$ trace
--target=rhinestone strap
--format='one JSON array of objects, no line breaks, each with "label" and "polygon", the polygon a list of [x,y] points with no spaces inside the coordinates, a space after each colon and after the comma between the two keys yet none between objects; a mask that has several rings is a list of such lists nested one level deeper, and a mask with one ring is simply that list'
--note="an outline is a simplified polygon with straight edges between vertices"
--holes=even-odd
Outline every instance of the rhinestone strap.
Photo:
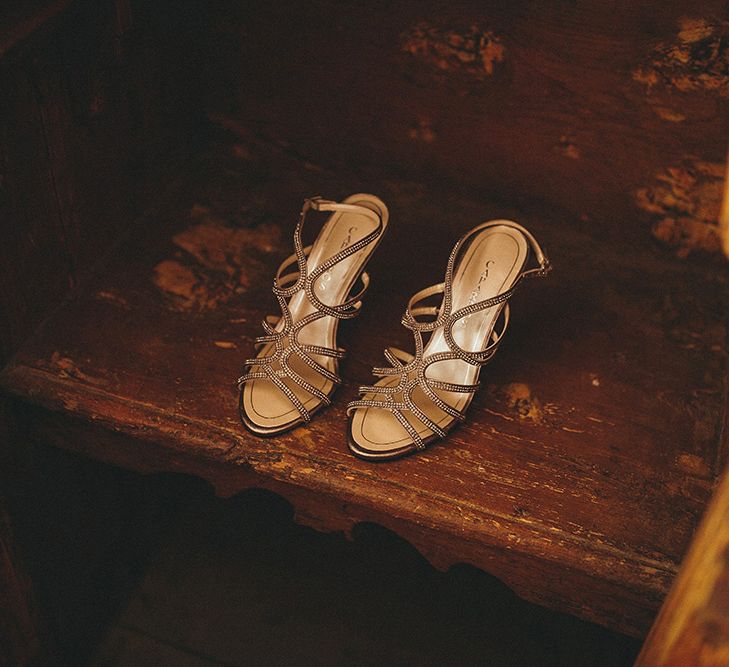
[{"label": "rhinestone strap", "polygon": [[[249,380],[268,379],[290,400],[304,421],[310,421],[311,415],[296,394],[284,380],[289,379],[328,406],[331,401],[327,395],[309,382],[291,367],[289,360],[294,355],[321,376],[337,385],[341,383],[340,377],[313,359],[310,355],[317,355],[339,360],[345,357],[345,349],[300,343],[298,337],[303,328],[320,319],[329,316],[340,320],[354,318],[361,308],[362,298],[369,285],[369,275],[362,270],[358,277],[362,289],[339,304],[325,304],[315,295],[314,288],[316,280],[329,269],[375,241],[382,232],[382,219],[368,208],[351,204],[341,204],[315,197],[305,200],[294,234],[295,253],[283,261],[276,274],[272,290],[281,310],[281,316],[268,316],[261,322],[265,333],[255,339],[256,349],[272,344],[272,354],[245,360],[247,372],[237,379],[239,391]],[[302,232],[307,213],[311,209],[326,211],[352,211],[377,217],[378,225],[375,229],[353,244],[333,255],[310,273],[307,261],[313,246],[303,247]],[[289,305],[290,298],[303,289],[308,300],[316,310],[294,323]],[[281,275],[295,264],[298,270]],[[277,362],[280,368],[273,368]]]},{"label": "rhinestone strap", "polygon": [[[501,324],[499,332],[494,329],[485,348],[478,351],[466,351],[456,343],[452,330],[457,321],[472,314],[504,303],[511,297],[523,278],[545,276],[551,269],[551,265],[535,238],[524,228],[516,223],[499,220],[480,225],[470,231],[457,242],[449,257],[444,282],[426,288],[412,295],[402,319],[402,324],[413,332],[415,355],[392,348],[385,349],[385,356],[392,366],[373,369],[373,375],[380,377],[399,376],[398,384],[362,386],[358,389],[361,395],[374,395],[373,398],[362,398],[348,403],[347,414],[358,408],[384,409],[393,413],[418,449],[423,449],[425,444],[411,423],[403,413],[407,412],[438,436],[444,437],[446,433],[415,404],[412,394],[416,386],[443,412],[460,421],[465,420],[465,414],[444,401],[434,390],[442,390],[456,393],[471,394],[478,388],[478,384],[461,384],[436,380],[426,376],[426,370],[432,364],[452,360],[459,360],[478,367],[485,365],[493,358],[509,324],[509,306],[505,303],[496,322]],[[457,258],[468,240],[485,228],[498,225],[507,225],[522,231],[532,247],[538,266],[522,272],[511,288],[495,296],[469,305],[452,312],[452,291],[453,273]],[[448,351],[424,356],[425,343],[422,334],[430,335],[442,326]],[[428,299],[442,293],[442,299],[439,307],[424,305]],[[434,316],[433,321],[423,321],[425,316]]]}]

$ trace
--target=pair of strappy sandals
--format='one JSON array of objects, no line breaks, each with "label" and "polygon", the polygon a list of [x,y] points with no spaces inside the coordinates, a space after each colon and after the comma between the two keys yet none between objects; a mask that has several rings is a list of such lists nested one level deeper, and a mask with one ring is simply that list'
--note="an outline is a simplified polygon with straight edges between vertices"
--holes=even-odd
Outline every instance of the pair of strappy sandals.
[{"label": "pair of strappy sandals", "polygon": [[[454,246],[447,264],[444,282],[425,288],[411,297],[401,323],[414,333],[415,355],[390,347],[384,351],[390,366],[372,370],[379,379],[372,385],[360,387],[361,398],[348,404],[350,448],[355,455],[372,460],[390,459],[424,449],[463,419],[478,386],[480,368],[494,356],[509,323],[508,300],[524,277],[545,276],[551,265],[533,235],[521,225],[508,220],[491,220],[469,230]],[[273,291],[283,315],[263,320],[265,334],[255,339],[259,355],[246,361],[246,372],[237,380],[240,391],[239,411],[243,423],[254,435],[273,436],[310,421],[316,412],[330,404],[332,395],[341,381],[337,368],[346,351],[336,344],[339,321],[357,316],[370,279],[364,269],[388,227],[388,209],[377,196],[357,193],[338,203],[317,197],[306,199],[294,235],[295,253],[283,262],[275,277]],[[303,247],[302,229],[309,210],[332,212],[312,245]],[[441,297],[440,305],[427,305],[433,297]]]}]

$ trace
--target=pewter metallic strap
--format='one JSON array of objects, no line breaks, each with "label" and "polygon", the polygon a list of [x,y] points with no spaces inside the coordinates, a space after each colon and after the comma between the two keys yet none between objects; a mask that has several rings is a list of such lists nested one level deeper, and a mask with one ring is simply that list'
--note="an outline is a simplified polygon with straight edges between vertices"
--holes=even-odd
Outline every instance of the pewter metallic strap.
[{"label": "pewter metallic strap", "polygon": [[[505,304],[497,322],[502,321],[500,332],[493,331],[485,348],[478,351],[463,350],[454,340],[452,329],[457,321],[471,314],[505,303],[513,294],[523,278],[545,276],[551,269],[550,263],[533,235],[517,223],[506,220],[494,220],[473,228],[456,243],[449,257],[444,282],[423,289],[413,295],[409,301],[401,323],[413,332],[415,347],[415,356],[391,347],[384,352],[392,367],[373,368],[373,374],[378,377],[399,376],[397,385],[381,386],[360,386],[359,391],[363,397],[348,404],[347,414],[358,408],[387,410],[393,413],[418,449],[424,449],[423,440],[402,412],[408,412],[435,434],[444,437],[446,432],[429,418],[413,401],[412,392],[417,386],[444,413],[462,422],[466,415],[442,400],[434,389],[466,394],[475,392],[479,384],[459,384],[432,379],[426,376],[426,370],[431,364],[453,360],[460,360],[475,366],[482,366],[493,358],[509,324],[509,305]],[[520,274],[511,288],[493,297],[474,303],[452,312],[452,290],[453,274],[457,259],[466,242],[484,229],[498,225],[510,226],[521,232],[531,245],[538,267],[526,270]],[[429,334],[442,326],[444,331],[444,339],[450,351],[424,356],[423,332]],[[439,307],[421,305],[427,299],[438,294],[444,294]],[[419,320],[423,316],[436,316],[430,323]]]},{"label": "pewter metallic strap", "polygon": [[[268,379],[290,400],[304,421],[310,421],[311,416],[295,393],[284,380],[288,379],[325,404],[330,405],[330,398],[291,368],[288,360],[293,354],[316,372],[336,385],[341,383],[340,377],[314,360],[310,355],[317,355],[341,360],[345,355],[344,348],[331,348],[317,345],[303,344],[298,340],[298,335],[304,327],[328,315],[337,319],[349,319],[357,315],[361,306],[361,300],[369,285],[369,275],[362,270],[357,278],[362,284],[361,290],[340,304],[326,305],[316,297],[313,288],[315,280],[332,267],[375,241],[382,232],[382,219],[367,207],[350,204],[341,204],[316,197],[305,200],[294,234],[295,252],[281,263],[276,274],[272,289],[282,312],[281,316],[267,316],[261,324],[266,334],[255,339],[256,348],[273,344],[273,354],[245,360],[248,371],[237,380],[239,391],[248,380]],[[313,246],[303,246],[301,235],[307,212],[312,209],[326,211],[347,211],[369,216],[377,220],[377,228],[353,244],[333,255],[310,273],[307,260]],[[315,310],[297,322],[293,322],[288,299],[303,289]],[[283,275],[295,263],[299,270]],[[276,329],[282,319],[284,323],[280,330]],[[272,366],[276,363],[280,366],[277,370]]]}]

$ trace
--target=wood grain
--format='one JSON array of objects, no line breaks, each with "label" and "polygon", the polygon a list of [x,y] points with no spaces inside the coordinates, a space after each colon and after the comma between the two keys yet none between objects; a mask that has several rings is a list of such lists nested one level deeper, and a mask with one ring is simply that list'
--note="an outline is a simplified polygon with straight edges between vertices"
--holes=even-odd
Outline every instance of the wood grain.
[{"label": "wood grain", "polygon": [[[525,597],[632,634],[644,633],[673,579],[726,456],[719,443],[726,388],[727,275],[694,263],[678,264],[656,252],[609,243],[586,232],[580,222],[543,207],[517,209],[424,183],[328,169],[302,161],[277,146],[235,137],[211,149],[189,170],[177,192],[160,202],[131,237],[111,254],[99,275],[45,326],[1,374],[5,390],[42,409],[30,421],[44,440],[137,470],[177,470],[202,475],[225,496],[252,485],[268,487],[291,499],[303,521],[328,529],[348,529],[357,521],[377,521],[408,538],[440,567],[466,561],[497,575]],[[467,423],[444,442],[420,455],[380,466],[356,460],[346,451],[344,407],[388,343],[406,347],[408,335],[397,323],[409,293],[440,278],[451,243],[475,223],[497,216],[516,217],[539,237],[558,269],[547,281],[529,284],[514,299],[510,338],[488,369]],[[269,285],[275,267],[289,252],[289,237],[302,197],[317,191],[335,199],[363,189],[374,191],[389,203],[393,224],[372,266],[373,286],[360,319],[342,331],[342,343],[352,352],[343,370],[346,381],[334,404],[310,425],[271,441],[246,434],[238,424],[234,383],[264,314],[274,309]],[[418,262],[394,259],[402,247]]]},{"label": "wood grain", "polygon": [[[72,3],[39,3],[22,37],[0,45],[0,230],[5,241],[0,248],[0,315],[0,362],[4,361],[54,306],[91,271],[99,256],[124,231],[125,221],[139,216],[169,177],[170,167],[187,154],[194,143],[193,130],[200,117],[200,90],[192,52],[205,23],[182,12],[165,19],[163,2],[152,8],[141,7],[121,20],[116,1]],[[23,16],[31,10],[16,8]]]},{"label": "wood grain", "polygon": [[[200,114],[192,52],[204,22],[189,20],[184,12],[164,16],[168,3],[156,3],[152,9],[139,2],[132,12],[125,0],[36,0],[21,2],[12,0],[0,6],[0,284],[0,367],[65,296],[90,274],[99,257],[154,198],[171,164],[185,156],[194,142],[189,138]],[[73,605],[55,605],[39,570],[52,569],[64,556],[45,553],[47,534],[34,536],[44,547],[33,551],[33,537],[22,542],[13,527],[28,525],[27,503],[18,502],[19,478],[28,485],[20,494],[43,495],[24,474],[17,461],[25,443],[3,396],[0,409],[0,664],[56,664],[56,648],[68,638],[54,621],[59,617],[74,618]]]},{"label": "wood grain", "polygon": [[678,577],[648,637],[637,662],[637,667],[665,667],[691,665],[698,667],[719,667],[729,662],[729,474],[725,473],[696,534]]},{"label": "wood grain", "polygon": [[0,592],[3,602],[0,608],[0,655],[5,665],[26,665],[36,663],[41,658],[41,653],[35,605],[31,591],[31,583],[17,553],[11,523],[5,507],[0,504]]},{"label": "wood grain", "polygon": [[[680,254],[719,252],[717,223],[720,201],[719,178],[703,187],[702,164],[722,174],[729,128],[729,54],[724,37],[729,22],[724,3],[712,0],[693,3],[665,2],[657,12],[655,3],[643,1],[615,6],[590,0],[504,3],[458,0],[446,4],[434,2],[369,3],[365,6],[321,1],[286,3],[286,21],[276,20],[282,9],[274,3],[224,5],[217,19],[219,58],[212,80],[209,107],[320,162],[386,166],[394,172],[422,178],[434,174],[450,182],[498,193],[514,201],[539,197],[564,208],[603,236],[629,243],[659,241]],[[701,202],[684,211],[681,196],[662,196],[694,178]],[[677,179],[672,170],[688,170]],[[648,189],[648,201],[638,195]]]},{"label": "wood grain", "polygon": [[[726,416],[729,275],[714,253],[727,132],[726,11],[720,2],[634,4],[619,9],[599,3],[370,3],[362,7],[323,0],[289,3],[206,4],[78,1],[46,4],[0,36],[0,229],[6,242],[0,248],[0,362],[7,358],[71,288],[74,293],[1,374],[5,389],[30,405],[27,426],[37,439],[140,471],[173,470],[208,478],[222,496],[259,485],[290,498],[301,521],[325,530],[348,530],[359,521],[377,521],[406,537],[439,567],[466,561],[494,573],[527,598],[639,636],[668,591],[728,454],[720,433]],[[537,233],[558,268],[549,281],[522,290],[513,301],[515,321],[464,427],[423,455],[380,466],[356,461],[346,451],[344,406],[388,344],[409,345],[398,318],[410,293],[440,278],[448,250],[462,232],[486,218],[514,217]],[[383,196],[395,222],[372,268],[374,285],[361,318],[341,334],[351,353],[336,404],[311,425],[272,442],[244,434],[236,420],[234,383],[262,316],[274,308],[269,288],[274,269],[290,251],[289,235],[302,198],[318,192],[335,198],[365,190]],[[198,139],[203,88],[209,113],[224,140],[188,167],[181,161]]]}]

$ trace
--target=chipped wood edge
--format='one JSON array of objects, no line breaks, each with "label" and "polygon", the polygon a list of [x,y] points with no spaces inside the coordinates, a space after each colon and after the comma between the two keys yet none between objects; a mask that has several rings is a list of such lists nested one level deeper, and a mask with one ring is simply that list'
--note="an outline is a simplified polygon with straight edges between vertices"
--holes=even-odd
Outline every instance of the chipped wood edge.
[{"label": "chipped wood edge", "polygon": [[666,600],[638,658],[636,667],[682,667],[689,664],[698,667],[718,667],[729,664],[729,607],[725,598],[729,587],[729,468],[727,468],[698,529],[676,581]]},{"label": "chipped wood edge", "polygon": [[173,453],[154,442],[143,443],[127,434],[112,432],[102,426],[39,407],[23,405],[23,421],[34,428],[28,430],[30,437],[40,445],[49,445],[144,474],[168,472],[194,475],[210,483],[218,496],[226,498],[252,488],[265,489],[282,497],[292,505],[296,522],[324,532],[340,531],[350,539],[357,525],[364,523],[377,524],[393,532],[411,544],[433,566],[444,571],[455,564],[468,564],[481,569],[502,581],[523,599],[603,625],[615,631],[639,637],[645,636],[662,597],[607,582],[598,577],[565,566],[561,562],[542,559],[540,554],[510,550],[461,534],[444,531],[440,525],[420,524],[380,506],[365,506],[361,497],[354,503],[322,491],[297,485],[294,479],[280,480],[255,470],[247,463],[232,465],[224,461],[203,459],[190,452]]},{"label": "chipped wood edge", "polygon": [[719,220],[719,233],[722,247],[725,257],[729,260],[729,147],[727,151],[726,172],[724,184],[722,205]]},{"label": "chipped wood edge", "polygon": [[[454,511],[452,499],[438,494],[428,495],[428,512],[423,511],[422,490],[403,481],[383,480],[374,468],[363,471],[345,467],[338,461],[295,450],[282,443],[275,449],[237,428],[227,428],[205,421],[179,417],[154,405],[119,396],[105,390],[60,377],[47,371],[23,365],[10,365],[0,375],[0,385],[11,394],[35,405],[72,416],[136,438],[157,443],[166,449],[221,463],[248,466],[257,473],[285,483],[327,494],[348,502],[362,503],[373,481],[388,486],[393,498],[397,498],[395,517],[435,529],[432,519],[434,513],[441,529],[503,549],[539,556],[623,587],[627,586],[659,601],[666,594],[678,570],[678,564],[668,559],[654,559],[624,549],[612,544],[579,537],[555,527],[522,521],[516,517],[495,512],[485,513],[477,507],[461,503],[458,512]],[[94,409],[82,408],[78,400],[94,398]],[[112,413],[114,417],[113,423],[106,417]],[[592,552],[585,557],[580,555],[584,551]],[[515,533],[517,525],[521,535]]]}]

